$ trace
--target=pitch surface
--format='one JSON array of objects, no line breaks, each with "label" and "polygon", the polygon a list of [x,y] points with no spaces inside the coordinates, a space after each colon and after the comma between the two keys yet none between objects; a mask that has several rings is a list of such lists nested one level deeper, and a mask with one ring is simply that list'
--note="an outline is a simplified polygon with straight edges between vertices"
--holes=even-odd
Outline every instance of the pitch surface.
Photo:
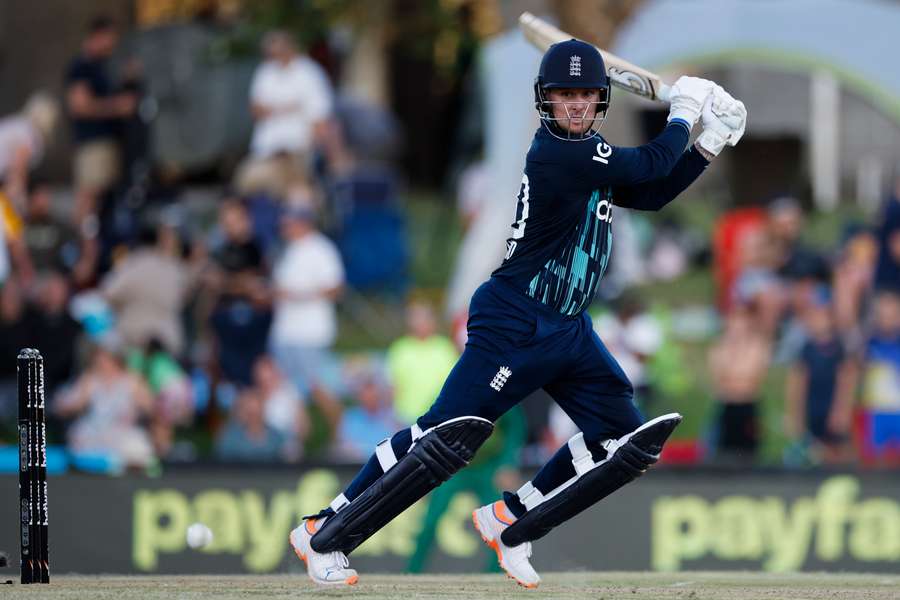
[{"label": "pitch surface", "polygon": [[532,591],[520,588],[502,575],[362,575],[359,584],[351,588],[319,588],[303,575],[241,576],[138,576],[134,577],[98,576],[54,576],[52,585],[22,586],[18,584],[0,587],[2,598],[52,599],[143,600],[166,599],[193,600],[331,598],[363,598],[377,600],[396,600],[408,598],[453,598],[501,600],[507,598],[573,598],[651,600],[675,599],[696,600],[758,600],[789,599],[900,600],[900,575],[828,574],[800,574],[778,575],[750,572],[691,572],[672,574],[607,572],[547,573],[540,588]]}]

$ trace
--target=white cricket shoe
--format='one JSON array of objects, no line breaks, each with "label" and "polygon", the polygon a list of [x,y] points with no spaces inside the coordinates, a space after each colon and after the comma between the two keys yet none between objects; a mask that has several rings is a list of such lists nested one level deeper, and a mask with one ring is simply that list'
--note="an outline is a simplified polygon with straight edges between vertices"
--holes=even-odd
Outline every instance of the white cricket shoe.
[{"label": "white cricket shoe", "polygon": [[349,568],[349,560],[343,552],[337,551],[326,553],[319,553],[312,549],[309,541],[322,525],[322,519],[305,519],[301,525],[291,531],[289,536],[290,542],[296,554],[306,565],[309,576],[316,583],[326,585],[355,585],[359,579],[356,570]]},{"label": "white cricket shoe", "polygon": [[540,581],[540,577],[530,564],[529,559],[532,553],[532,546],[530,541],[514,546],[506,546],[501,539],[501,534],[504,530],[515,522],[516,518],[510,513],[503,499],[493,503],[481,507],[473,511],[473,522],[485,543],[495,550],[500,565],[506,572],[508,576],[524,587],[529,588],[536,588]]}]

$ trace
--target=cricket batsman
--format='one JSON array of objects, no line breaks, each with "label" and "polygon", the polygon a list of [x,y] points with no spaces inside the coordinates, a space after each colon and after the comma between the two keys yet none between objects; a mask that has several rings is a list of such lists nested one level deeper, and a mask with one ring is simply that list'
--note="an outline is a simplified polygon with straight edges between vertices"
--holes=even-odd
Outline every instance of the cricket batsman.
[{"label": "cricket batsman", "polygon": [[[474,524],[485,542],[496,551],[501,567],[522,586],[535,588],[541,579],[530,564],[532,542],[639,476],[657,461],[663,445],[682,417],[671,413],[645,422],[633,401],[633,388],[623,371],[596,334],[586,311],[611,258],[613,207],[658,211],[690,185],[727,144],[734,145],[743,134],[747,114],[744,106],[711,81],[683,76],[672,87],[667,127],[649,144],[633,148],[612,146],[597,132],[609,109],[611,87],[600,53],[591,45],[574,39],[552,45],[543,57],[534,86],[535,105],[542,121],[528,152],[505,260],[471,297],[467,346],[430,409],[411,426],[378,443],[369,461],[330,506],[307,518],[289,536],[292,545],[314,581],[321,584],[355,584],[359,578],[346,556],[395,517],[469,463],[501,415],[539,387],[548,392],[581,429],[524,486],[473,512]],[[687,151],[691,129],[700,120],[703,131]]]}]

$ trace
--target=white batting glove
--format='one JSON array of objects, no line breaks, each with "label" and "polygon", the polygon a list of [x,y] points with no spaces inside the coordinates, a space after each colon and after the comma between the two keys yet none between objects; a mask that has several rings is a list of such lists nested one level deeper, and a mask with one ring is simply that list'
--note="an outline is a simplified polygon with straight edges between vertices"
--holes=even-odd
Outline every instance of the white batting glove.
[{"label": "white batting glove", "polygon": [[714,90],[703,105],[702,114],[703,131],[697,139],[697,144],[702,148],[714,156],[718,155],[726,144],[733,146],[737,144],[745,130],[747,112],[742,102],[733,98],[719,86],[715,86]]},{"label": "white batting glove", "polygon": [[745,106],[741,101],[737,100],[719,85],[715,85],[713,91],[713,100],[712,109],[713,113],[722,118],[726,118],[728,123],[732,123],[734,118],[739,119],[739,124],[736,125],[728,139],[727,145],[731,146],[735,146],[744,134],[746,124],[747,112]]},{"label": "white batting glove", "polygon": [[712,91],[715,85],[712,81],[695,77],[681,76],[671,88],[670,99],[670,110],[667,121],[671,121],[676,118],[684,119],[692,127],[700,117],[704,103]]}]

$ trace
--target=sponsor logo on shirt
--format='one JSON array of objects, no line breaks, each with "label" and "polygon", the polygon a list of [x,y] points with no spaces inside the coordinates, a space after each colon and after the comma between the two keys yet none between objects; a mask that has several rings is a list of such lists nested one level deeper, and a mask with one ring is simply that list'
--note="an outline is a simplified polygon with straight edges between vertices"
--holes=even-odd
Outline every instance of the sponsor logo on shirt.
[{"label": "sponsor logo on shirt", "polygon": [[610,157],[612,152],[612,147],[604,142],[599,142],[596,147],[596,155],[592,156],[592,160],[603,163],[604,164],[608,164],[608,157]]},{"label": "sponsor logo on shirt", "polygon": [[597,219],[608,223],[612,223],[612,204],[608,199],[603,199],[598,202],[595,210],[595,214]]}]

